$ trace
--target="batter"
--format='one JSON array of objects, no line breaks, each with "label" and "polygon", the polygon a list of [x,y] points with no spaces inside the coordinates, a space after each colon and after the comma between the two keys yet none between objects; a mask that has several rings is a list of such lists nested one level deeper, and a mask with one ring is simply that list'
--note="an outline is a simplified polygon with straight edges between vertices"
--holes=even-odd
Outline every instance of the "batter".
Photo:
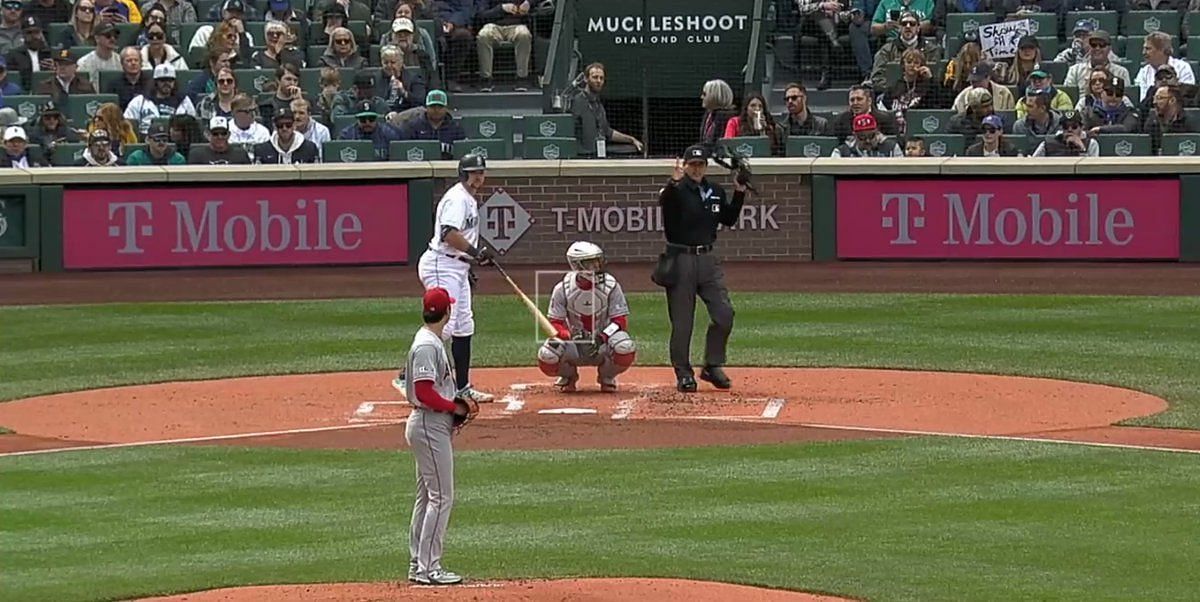
[{"label": "batter", "polygon": [[597,380],[603,392],[617,392],[616,377],[634,364],[636,347],[628,332],[629,308],[621,286],[613,276],[604,271],[605,261],[602,249],[593,243],[581,241],[572,244],[566,254],[570,270],[552,291],[547,316],[558,335],[544,342],[538,352],[538,365],[544,374],[558,377],[554,385],[563,392],[575,392],[579,377],[578,366],[597,366]]},{"label": "batter", "polygon": [[454,485],[452,439],[454,428],[455,396],[456,386],[442,339],[444,330],[451,321],[452,307],[456,302],[446,289],[434,287],[426,291],[423,298],[423,326],[415,336],[406,361],[406,396],[413,408],[407,421],[405,437],[415,456],[417,479],[417,492],[410,527],[410,563],[408,577],[410,581],[428,585],[449,585],[461,583],[462,577],[441,567],[444,540],[454,499]]}]

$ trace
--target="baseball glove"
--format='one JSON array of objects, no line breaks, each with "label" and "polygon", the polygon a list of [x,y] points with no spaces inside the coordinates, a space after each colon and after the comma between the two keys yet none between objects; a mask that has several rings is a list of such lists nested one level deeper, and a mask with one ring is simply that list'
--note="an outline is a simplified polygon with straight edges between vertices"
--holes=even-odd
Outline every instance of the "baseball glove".
[{"label": "baseball glove", "polygon": [[477,402],[469,398],[458,396],[453,400],[456,407],[453,417],[453,426],[455,434],[459,432],[475,419],[479,411],[479,407]]}]

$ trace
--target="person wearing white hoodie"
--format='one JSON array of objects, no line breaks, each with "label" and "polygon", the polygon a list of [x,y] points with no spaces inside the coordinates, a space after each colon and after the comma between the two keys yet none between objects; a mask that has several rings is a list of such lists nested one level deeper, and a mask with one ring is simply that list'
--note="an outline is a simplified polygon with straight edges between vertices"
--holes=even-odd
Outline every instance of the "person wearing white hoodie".
[{"label": "person wearing white hoodie", "polygon": [[75,162],[75,166],[84,167],[115,167],[122,164],[119,156],[111,150],[111,144],[108,132],[102,129],[96,129],[89,134],[87,146],[79,160]]},{"label": "person wearing white hoodie", "polygon": [[255,120],[256,105],[252,99],[244,94],[239,94],[231,103],[233,115],[230,121],[230,133],[229,144],[245,147],[252,154],[254,146],[267,141],[271,137],[271,133],[266,127]]},{"label": "person wearing white hoodie", "polygon": [[254,147],[254,162],[261,164],[279,164],[312,163],[318,162],[319,156],[318,150],[315,144],[296,132],[294,115],[290,109],[283,109],[274,116],[275,131],[266,142],[262,142]]}]

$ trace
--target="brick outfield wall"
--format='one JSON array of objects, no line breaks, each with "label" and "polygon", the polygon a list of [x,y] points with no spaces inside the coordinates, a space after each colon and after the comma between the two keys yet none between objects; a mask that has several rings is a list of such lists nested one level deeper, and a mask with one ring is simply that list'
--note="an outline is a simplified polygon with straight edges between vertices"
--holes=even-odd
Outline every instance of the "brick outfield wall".
[{"label": "brick outfield wall", "polygon": [[[669,176],[669,172],[660,177],[651,176],[539,177],[489,177],[481,195],[480,219],[482,236],[496,247],[508,247],[503,255],[507,263],[524,264],[561,262],[567,246],[577,240],[588,240],[600,245],[613,262],[655,260],[665,241],[657,208],[658,192]],[[793,261],[811,259],[811,192],[809,183],[798,176],[755,176],[755,186],[763,195],[751,195],[744,207],[739,227],[718,232],[717,245],[720,256],[733,260]],[[434,182],[434,204],[452,184],[454,180],[441,179]],[[732,179],[728,176],[716,176],[716,181],[732,194]],[[506,193],[520,208],[516,208],[499,194]],[[528,220],[521,216],[522,210],[528,214]]]}]

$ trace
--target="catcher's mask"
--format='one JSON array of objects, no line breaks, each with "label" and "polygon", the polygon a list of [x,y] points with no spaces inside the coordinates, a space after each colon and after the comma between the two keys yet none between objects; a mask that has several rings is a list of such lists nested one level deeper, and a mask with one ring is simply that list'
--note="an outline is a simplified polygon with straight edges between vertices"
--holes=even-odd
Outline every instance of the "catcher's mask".
[{"label": "catcher's mask", "polygon": [[603,273],[606,264],[602,249],[596,244],[584,241],[576,241],[568,249],[566,255],[569,267],[578,274],[589,280],[594,280],[599,275]]}]

